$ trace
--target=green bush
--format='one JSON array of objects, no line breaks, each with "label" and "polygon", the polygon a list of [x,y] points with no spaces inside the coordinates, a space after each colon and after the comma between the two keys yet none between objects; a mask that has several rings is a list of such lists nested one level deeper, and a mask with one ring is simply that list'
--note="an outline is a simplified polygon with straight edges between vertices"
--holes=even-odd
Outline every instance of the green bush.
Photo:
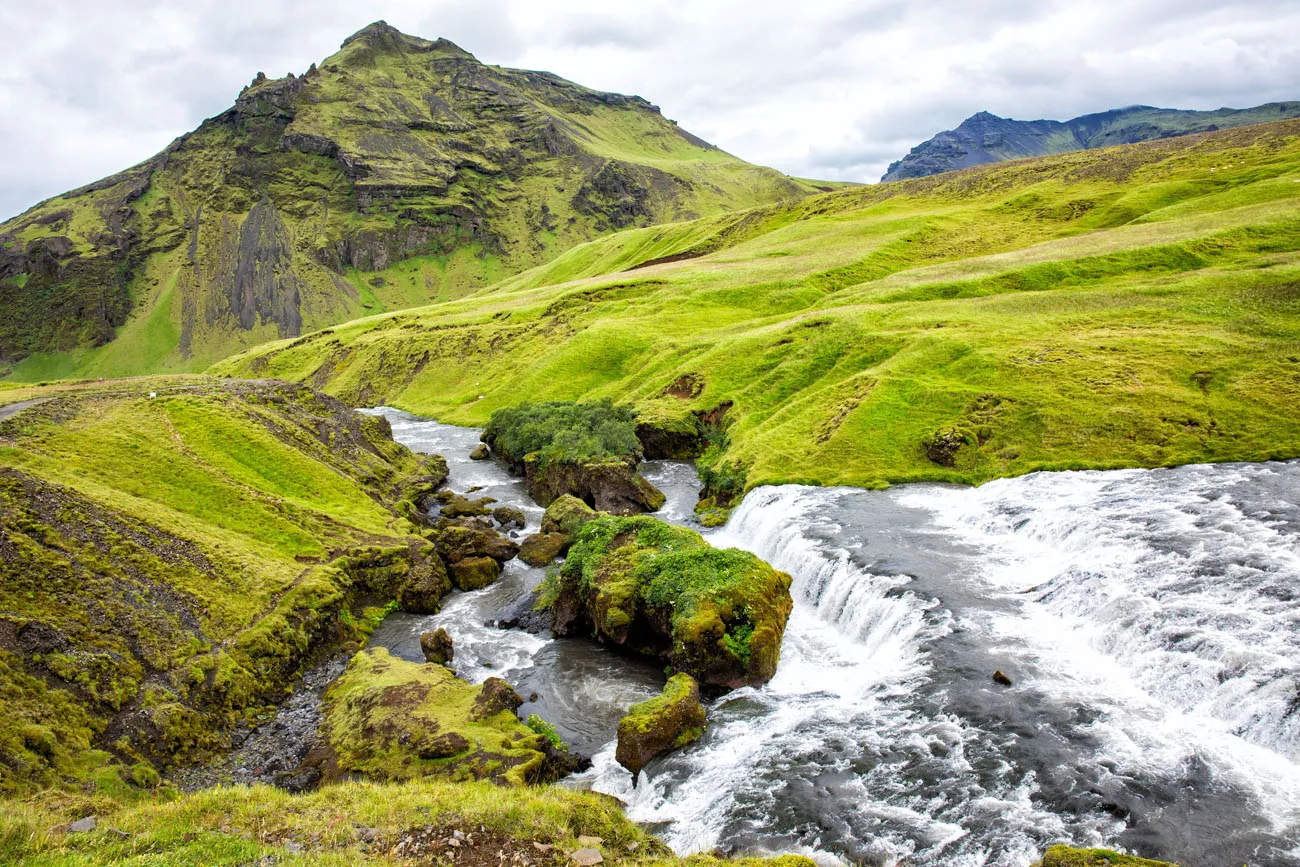
[{"label": "green bush", "polygon": [[593,402],[528,402],[494,412],[484,432],[484,439],[510,462],[519,463],[528,455],[536,453],[542,467],[552,463],[579,464],[611,459],[640,459],[641,447],[636,435],[636,422],[630,410],[614,405],[608,400]]},{"label": "green bush", "polygon": [[563,751],[568,751],[569,747],[562,739],[553,725],[536,714],[530,714],[527,718],[525,723],[528,728],[547,739],[556,750]]}]

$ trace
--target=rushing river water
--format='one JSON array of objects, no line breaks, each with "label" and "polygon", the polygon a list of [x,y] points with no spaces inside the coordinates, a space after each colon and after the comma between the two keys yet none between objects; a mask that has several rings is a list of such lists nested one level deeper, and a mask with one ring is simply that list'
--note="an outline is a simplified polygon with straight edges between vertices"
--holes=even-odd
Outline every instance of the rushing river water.
[{"label": "rushing river water", "polygon": [[[677,850],[797,851],[874,864],[1028,865],[1052,842],[1119,847],[1193,867],[1300,864],[1300,462],[1113,472],[1041,473],[970,488],[912,484],[884,491],[786,486],[754,490],[711,542],[750,550],[792,575],[794,603],[777,676],[763,688],[738,690],[711,704],[709,729],[700,743],[651,764],[637,789],[613,757],[614,727],[626,706],[659,691],[663,671],[579,639],[555,640],[487,625],[526,598],[542,574],[515,560],[497,584],[481,592],[452,595],[439,616],[390,616],[373,640],[406,658],[419,659],[418,634],[444,624],[456,639],[456,669],[473,682],[497,673],[534,698],[522,711],[540,713],[596,764],[570,783],[614,794]],[[399,442],[448,457],[452,486],[524,507],[533,533],[542,513],[500,465],[466,459],[479,434],[385,410]],[[642,469],[670,498],[661,518],[689,524],[697,483],[690,465],[654,461]],[[1010,688],[992,682],[995,669],[1011,677]]]}]

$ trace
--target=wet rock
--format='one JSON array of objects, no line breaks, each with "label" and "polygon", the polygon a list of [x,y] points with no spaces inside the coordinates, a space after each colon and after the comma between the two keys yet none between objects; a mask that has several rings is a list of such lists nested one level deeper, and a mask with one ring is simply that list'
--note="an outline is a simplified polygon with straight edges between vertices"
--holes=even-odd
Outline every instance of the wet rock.
[{"label": "wet rock", "polygon": [[519,558],[529,565],[536,567],[544,567],[563,554],[571,544],[571,539],[564,533],[540,533],[526,537],[520,547]]},{"label": "wet rock", "polygon": [[996,670],[992,676],[992,680],[996,683],[1002,686],[1008,687],[1012,686],[1012,680],[1000,670]]},{"label": "wet rock", "polygon": [[633,786],[637,784],[640,771],[653,758],[682,747],[698,739],[703,732],[706,720],[705,710],[700,700],[698,683],[687,674],[676,674],[669,680],[660,696],[632,706],[627,715],[619,722],[616,755],[617,761],[633,774]]},{"label": "wet rock", "polygon": [[490,456],[490,452],[488,446],[484,443],[479,443],[473,450],[470,455],[470,459],[476,461],[480,461],[488,459]]},{"label": "wet rock", "polygon": [[444,665],[452,661],[454,654],[454,641],[445,628],[440,628],[422,633],[420,640],[420,645],[426,662]]},{"label": "wet rock", "polygon": [[479,590],[494,583],[500,575],[502,566],[499,562],[489,557],[468,557],[452,564],[450,568],[451,578],[456,587],[463,591]]},{"label": "wet rock", "polygon": [[497,526],[492,519],[486,516],[474,516],[455,519],[451,523],[455,526],[483,533],[493,534],[498,532]]},{"label": "wet rock", "polygon": [[665,501],[665,495],[636,471],[634,462],[620,460],[583,464],[552,463],[542,466],[535,455],[528,455],[524,461],[526,483],[530,494],[539,505],[548,506],[561,496],[567,494],[574,496],[598,510],[618,515],[629,515],[657,511]]},{"label": "wet rock", "polygon": [[472,719],[484,720],[505,710],[515,713],[524,701],[507,682],[498,677],[490,677],[482,684],[480,693],[475,699],[471,714]]},{"label": "wet rock", "polygon": [[499,506],[492,510],[492,516],[501,527],[507,529],[513,528],[518,529],[523,529],[526,525],[526,517],[522,510],[513,507],[505,506]]},{"label": "wet rock", "polygon": [[521,629],[533,634],[549,634],[552,630],[554,622],[553,612],[549,608],[537,609],[537,594],[531,594],[526,598],[521,600],[512,607],[504,612],[494,625],[504,629]]}]

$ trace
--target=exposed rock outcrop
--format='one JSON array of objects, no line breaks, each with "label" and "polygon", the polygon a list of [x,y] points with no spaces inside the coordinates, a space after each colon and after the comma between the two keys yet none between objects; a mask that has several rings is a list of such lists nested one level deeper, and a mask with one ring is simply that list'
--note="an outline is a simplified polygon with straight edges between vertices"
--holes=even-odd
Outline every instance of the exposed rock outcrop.
[{"label": "exposed rock outcrop", "polygon": [[563,494],[570,494],[598,510],[618,515],[628,515],[657,511],[664,504],[665,496],[648,481],[637,473],[634,464],[619,460],[596,463],[574,464],[555,462],[544,465],[531,454],[524,462],[526,481],[530,495],[539,505],[548,506]]},{"label": "exposed rock outcrop", "polygon": [[522,543],[519,555],[527,564],[537,567],[544,566],[567,552],[582,527],[600,515],[576,497],[569,495],[561,495],[548,506],[542,522],[541,532],[528,537]]}]

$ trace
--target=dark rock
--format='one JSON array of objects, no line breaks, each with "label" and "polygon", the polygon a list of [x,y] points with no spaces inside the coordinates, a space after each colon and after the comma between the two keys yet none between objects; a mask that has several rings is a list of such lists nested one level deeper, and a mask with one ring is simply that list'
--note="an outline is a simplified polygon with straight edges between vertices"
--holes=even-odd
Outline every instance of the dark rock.
[{"label": "dark rock", "polygon": [[665,500],[664,494],[636,472],[634,464],[628,461],[614,461],[577,465],[556,462],[542,467],[534,455],[530,455],[524,460],[526,482],[530,495],[539,505],[548,506],[564,494],[570,494],[597,510],[618,515],[628,515],[655,511],[662,507]]},{"label": "dark rock", "polygon": [[420,645],[426,661],[437,664],[446,664],[452,661],[454,654],[454,641],[444,627],[436,630],[423,632],[420,639]]},{"label": "dark rock", "polygon": [[1012,680],[1000,670],[996,670],[992,676],[994,682],[1000,685],[1008,687],[1012,686]]},{"label": "dark rock", "polygon": [[475,557],[488,557],[502,563],[514,558],[518,554],[519,546],[509,539],[493,531],[486,531],[451,525],[440,530],[435,541],[435,545],[439,553],[450,564],[454,564],[462,560]]},{"label": "dark rock", "polygon": [[633,774],[633,786],[637,783],[641,769],[653,758],[682,747],[698,739],[703,732],[706,720],[705,711],[700,699],[698,683],[687,674],[679,673],[670,678],[660,696],[632,706],[619,724],[616,758],[619,763]]},{"label": "dark rock", "polygon": [[396,600],[401,608],[406,612],[425,614],[436,613],[441,610],[441,601],[452,586],[447,570],[441,558],[433,554],[416,559],[397,591]]},{"label": "dark rock", "polygon": [[512,528],[523,529],[526,525],[526,517],[522,510],[507,506],[500,506],[492,510],[492,516],[501,527],[508,529]]},{"label": "dark rock", "polygon": [[471,744],[465,737],[455,732],[447,732],[417,746],[416,755],[423,759],[435,759],[448,758],[459,755],[470,749]]},{"label": "dark rock", "polygon": [[524,701],[507,682],[497,677],[490,677],[482,685],[480,692],[475,698],[471,714],[471,719],[482,720],[507,710],[512,713],[516,713]]},{"label": "dark rock", "polygon": [[970,432],[960,428],[949,427],[932,434],[923,444],[928,458],[933,462],[945,467],[955,467],[958,453],[967,446],[976,442],[975,436]]},{"label": "dark rock", "polygon": [[554,620],[553,612],[549,608],[537,609],[537,597],[535,592],[505,611],[495,623],[497,627],[505,629],[520,629],[533,634],[548,634],[552,631]]},{"label": "dark rock", "polygon": [[490,451],[488,447],[485,443],[479,443],[473,450],[470,455],[470,460],[478,461],[487,460],[490,456]]}]

